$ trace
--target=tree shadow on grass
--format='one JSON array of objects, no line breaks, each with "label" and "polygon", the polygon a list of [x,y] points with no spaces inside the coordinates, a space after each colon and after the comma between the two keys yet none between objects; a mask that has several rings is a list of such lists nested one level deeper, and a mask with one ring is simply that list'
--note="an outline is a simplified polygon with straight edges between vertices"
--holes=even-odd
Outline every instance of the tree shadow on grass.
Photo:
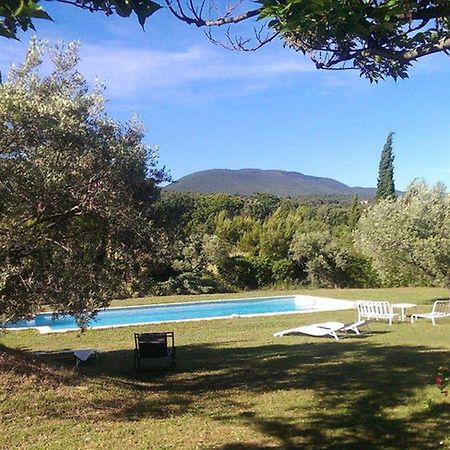
[{"label": "tree shadow on grass", "polygon": [[[286,343],[252,346],[250,341],[228,343],[217,345],[208,343],[177,347],[177,371],[145,372],[135,373],[133,369],[133,350],[122,350],[102,353],[98,361],[92,361],[81,368],[83,376],[109,390],[107,396],[100,390],[94,399],[77,398],[84,417],[94,416],[100,412],[103,418],[134,421],[144,418],[170,418],[187,414],[204,415],[224,424],[237,423],[250,428],[267,437],[281,449],[298,448],[368,450],[396,448],[415,449],[439,448],[439,441],[444,440],[450,420],[449,403],[432,402],[423,407],[418,400],[412,401],[412,395],[433,384],[438,366],[448,366],[449,352],[426,347],[400,345],[392,346],[372,344],[369,339],[355,339],[338,342],[315,340],[311,343]],[[276,394],[286,391],[291,398],[302,397],[307,392],[314,392],[314,401],[307,412],[299,410],[308,406],[300,402],[297,407],[294,400],[284,407],[280,400],[273,409],[263,408],[259,396]],[[228,442],[221,450],[259,449],[265,448],[256,442]],[[55,416],[70,415],[68,411],[54,411]],[[219,406],[214,404],[212,398],[221,400]]]},{"label": "tree shadow on grass", "polygon": [[[386,346],[370,344],[364,339],[350,339],[338,343],[327,341],[295,345],[273,344],[264,346],[220,348],[210,344],[183,346],[178,349],[177,372],[135,373],[131,370],[132,351],[111,352],[104,355],[103,369],[91,366],[89,370],[94,377],[97,370],[128,391],[141,393],[141,400],[125,403],[120,411],[113,412],[113,417],[137,420],[143,417],[166,417],[195,412],[199,404],[207,404],[212,392],[219,397],[228,413],[213,414],[214,419],[227,422],[238,421],[279,442],[281,448],[375,449],[388,448],[426,449],[439,447],[439,441],[445,439],[450,418],[449,403],[433,403],[417,410],[417,405],[409,409],[413,393],[433,384],[438,366],[448,366],[449,352],[418,346]],[[304,424],[297,421],[295,408],[287,409],[274,416],[261,413],[257,401],[246,404],[244,414],[232,406],[241,391],[257,396],[271,392],[286,391],[299,396],[307,390],[313,391],[316,399],[314,408],[308,412]],[[254,443],[229,443],[222,449],[263,448]],[[151,399],[155,394],[159,399],[156,403]],[[117,370],[111,372],[114,363]]]},{"label": "tree shadow on grass", "polygon": [[[31,376],[47,387],[62,385],[68,386],[80,383],[80,374],[72,370],[60,370],[60,366],[48,362],[43,360],[38,361],[28,352],[10,348],[0,344],[0,373],[5,373],[26,378]],[[73,361],[71,366],[73,369]]]},{"label": "tree shadow on grass", "polygon": [[[314,410],[310,411],[304,425],[285,416],[266,418],[257,414],[247,416],[247,423],[268,436],[275,437],[281,448],[292,448],[363,449],[398,448],[413,449],[438,448],[449,432],[450,411],[448,403],[429,404],[426,408],[404,414],[395,412],[398,408],[407,408],[414,391],[432,384],[437,367],[448,364],[449,353],[441,351],[429,352],[426,348],[401,346],[389,347],[336,346],[336,357],[327,359],[316,365],[308,364],[307,360],[323,351],[320,344],[309,347],[300,357],[306,363],[296,371],[294,376],[281,376],[271,383],[270,389],[295,389],[300,387],[313,390],[320,398]],[[237,443],[224,445],[223,450],[236,450],[246,448],[265,448],[257,445]],[[355,358],[347,359],[352,353]],[[337,359],[340,364],[333,364]]]}]

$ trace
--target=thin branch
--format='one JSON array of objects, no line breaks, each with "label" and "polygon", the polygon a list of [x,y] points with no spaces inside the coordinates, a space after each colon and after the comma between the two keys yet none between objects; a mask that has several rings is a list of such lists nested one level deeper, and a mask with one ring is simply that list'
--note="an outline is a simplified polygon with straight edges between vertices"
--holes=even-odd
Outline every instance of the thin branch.
[{"label": "thin branch", "polygon": [[[281,34],[278,32],[271,34],[268,31],[265,37],[261,37],[264,26],[258,30],[254,28],[255,38],[245,38],[241,36],[235,36],[230,33],[231,29],[229,26],[225,33],[225,42],[217,39],[213,36],[211,26],[204,32],[205,36],[214,44],[229,50],[249,52],[253,52],[258,50],[265,45],[271,42]],[[256,39],[257,45],[251,46],[247,46],[253,39]]]},{"label": "thin branch", "polygon": [[60,242],[55,240],[48,237],[47,236],[44,240],[52,243],[60,247],[68,253],[71,253],[71,250],[66,246]]},{"label": "thin branch", "polygon": [[[173,4],[173,0],[164,0],[165,3],[170,12],[178,19],[186,23],[195,25],[198,27],[219,27],[225,25],[235,24],[259,15],[261,9],[250,10],[235,16],[228,16],[229,12],[228,12],[222,17],[215,19],[203,19],[197,11],[191,0],[188,7],[193,16],[187,16],[178,0],[176,0],[177,10]],[[203,4],[200,10],[203,11]]]},{"label": "thin branch", "polygon": [[96,6],[89,2],[81,2],[76,0],[70,1],[72,0],[55,0],[59,3],[62,3],[71,5],[79,8],[84,10],[88,10],[92,12],[95,12],[102,11],[106,13],[106,15],[111,15],[116,8],[112,5],[108,5],[106,1],[102,8],[102,6]]}]

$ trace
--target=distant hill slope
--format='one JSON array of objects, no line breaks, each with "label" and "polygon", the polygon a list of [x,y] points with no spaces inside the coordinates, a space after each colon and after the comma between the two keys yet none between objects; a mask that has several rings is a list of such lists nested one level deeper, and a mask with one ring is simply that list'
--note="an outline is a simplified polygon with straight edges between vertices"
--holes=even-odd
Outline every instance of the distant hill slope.
[{"label": "distant hill slope", "polygon": [[352,195],[357,194],[363,197],[374,197],[376,188],[350,187],[333,179],[306,175],[296,172],[277,170],[243,169],[236,170],[222,169],[213,169],[192,173],[163,188],[168,191],[202,193],[222,193],[248,195],[256,193],[267,193],[282,197],[291,197],[315,195]]}]

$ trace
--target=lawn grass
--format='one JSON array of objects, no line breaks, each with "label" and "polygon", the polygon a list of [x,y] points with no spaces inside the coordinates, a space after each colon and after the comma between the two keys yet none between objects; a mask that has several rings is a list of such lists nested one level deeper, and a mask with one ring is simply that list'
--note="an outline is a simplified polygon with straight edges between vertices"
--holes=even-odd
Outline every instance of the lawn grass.
[{"label": "lawn grass", "polygon": [[[434,328],[429,321],[396,324],[376,323],[370,326],[372,332],[359,337],[352,336],[337,342],[331,339],[302,336],[274,338],[273,332],[299,325],[330,320],[351,321],[355,319],[355,310],[255,318],[206,321],[88,331],[81,335],[75,332],[41,335],[34,331],[8,332],[1,337],[0,370],[0,449],[213,449],[232,450],[276,448],[281,449],[433,449],[450,448],[450,402],[432,383],[439,367],[448,367],[450,358],[450,319],[441,320]],[[150,371],[137,374],[133,371],[133,331],[175,330],[177,349],[177,371]],[[418,303],[420,311],[430,310],[433,300],[447,296],[446,290],[425,288],[371,290],[312,290],[295,292],[349,299],[365,298]],[[89,361],[76,371],[70,364],[34,361],[30,356],[30,350],[94,347],[102,352],[98,360]],[[260,291],[231,296],[277,295],[274,291]],[[154,299],[132,299],[126,304],[146,304]],[[167,302],[181,299],[167,298],[158,301]]]}]

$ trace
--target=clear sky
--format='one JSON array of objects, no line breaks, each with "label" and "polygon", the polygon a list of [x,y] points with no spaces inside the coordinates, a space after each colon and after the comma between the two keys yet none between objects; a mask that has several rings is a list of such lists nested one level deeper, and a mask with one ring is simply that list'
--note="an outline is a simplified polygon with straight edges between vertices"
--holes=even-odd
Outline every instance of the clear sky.
[{"label": "clear sky", "polygon": [[[70,6],[43,2],[55,22],[36,21],[37,37],[51,40],[80,40],[82,60],[80,70],[92,82],[96,76],[106,82],[109,114],[125,122],[133,112],[139,114],[147,129],[147,143],[160,146],[160,163],[169,168],[174,180],[194,171],[212,168],[247,168],[280,169],[333,178],[352,186],[375,186],[381,149],[389,131],[396,131],[394,139],[396,188],[404,189],[413,178],[423,178],[431,183],[442,180],[450,187],[450,58],[442,54],[419,61],[406,81],[386,81],[371,85],[355,72],[328,72],[316,70],[307,58],[275,42],[255,53],[234,52],[212,45],[198,29],[178,22],[165,11],[159,11],[149,20],[144,33],[135,18],[125,19],[80,11]],[[0,39],[0,67],[5,74],[12,62],[21,61],[31,34],[21,34],[21,42]]]}]

